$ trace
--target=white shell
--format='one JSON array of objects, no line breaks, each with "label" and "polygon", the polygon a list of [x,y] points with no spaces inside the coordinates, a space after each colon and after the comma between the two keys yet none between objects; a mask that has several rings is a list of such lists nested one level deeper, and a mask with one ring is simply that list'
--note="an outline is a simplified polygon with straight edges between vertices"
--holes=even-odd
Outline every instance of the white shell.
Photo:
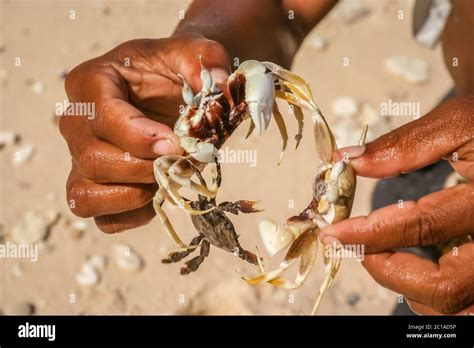
[{"label": "white shell", "polygon": [[308,39],[308,44],[314,49],[318,51],[324,49],[327,45],[327,40],[325,37],[321,36],[313,36]]},{"label": "white shell", "polygon": [[88,259],[87,263],[94,268],[99,271],[103,271],[105,269],[107,262],[107,258],[103,255],[93,255]]},{"label": "white shell", "polygon": [[270,220],[262,220],[259,225],[260,236],[266,250],[270,256],[274,255],[285,248],[293,241],[295,237],[293,233],[286,229],[280,229],[277,224]]},{"label": "white shell", "polygon": [[27,211],[19,222],[12,227],[12,231],[11,233],[13,241],[19,244],[31,244],[39,242],[45,238],[48,230],[48,223],[47,219],[43,216],[33,211]]},{"label": "white shell", "polygon": [[128,246],[124,244],[116,245],[115,252],[116,256],[115,260],[119,268],[126,271],[135,272],[139,271],[142,268],[143,264],[142,258],[132,249]]},{"label": "white shell", "polygon": [[82,265],[81,270],[76,276],[76,281],[79,285],[84,286],[89,286],[97,284],[99,282],[100,278],[99,272],[90,264],[87,262]]},{"label": "white shell", "polygon": [[22,146],[15,152],[13,159],[14,164],[21,164],[25,162],[30,160],[33,156],[35,152],[35,147],[30,144],[26,144]]},{"label": "white shell", "polygon": [[78,219],[71,222],[71,226],[74,230],[81,231],[81,232],[86,230],[88,227],[88,223],[86,220],[82,219]]},{"label": "white shell", "polygon": [[414,58],[402,55],[397,55],[386,59],[385,64],[388,71],[392,74],[399,77],[403,78],[406,82],[414,84],[418,84],[424,82],[428,79],[428,66],[426,62],[422,59]]},{"label": "white shell", "polygon": [[340,2],[340,4],[335,10],[337,15],[347,24],[351,24],[370,13],[370,9],[363,1],[359,0],[344,0]]},{"label": "white shell", "polygon": [[18,135],[12,131],[0,131],[0,148],[4,146],[14,144],[16,141],[18,137]]},{"label": "white shell", "polygon": [[333,100],[332,105],[332,110],[335,115],[341,118],[352,118],[356,116],[359,111],[359,107],[357,101],[353,98],[349,96],[338,96]]},{"label": "white shell", "polygon": [[45,86],[43,82],[37,81],[32,84],[31,87],[30,87],[33,92],[34,93],[38,95],[42,95],[45,91]]}]

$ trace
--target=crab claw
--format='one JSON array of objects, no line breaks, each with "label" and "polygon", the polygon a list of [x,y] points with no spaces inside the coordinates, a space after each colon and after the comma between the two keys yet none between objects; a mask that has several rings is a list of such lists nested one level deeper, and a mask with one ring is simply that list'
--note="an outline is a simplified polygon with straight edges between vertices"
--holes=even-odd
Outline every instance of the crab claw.
[{"label": "crab claw", "polygon": [[243,74],[246,82],[245,87],[245,100],[247,103],[249,108],[249,112],[258,134],[261,135],[262,131],[268,127],[271,118],[274,99],[275,99],[275,95],[274,76],[261,62],[253,60],[249,60],[242,63],[234,74],[231,75],[230,80],[235,79],[236,74]]},{"label": "crab claw", "polygon": [[261,212],[263,211],[263,209],[259,209],[254,206],[258,203],[260,202],[258,201],[242,200],[238,200],[240,201],[235,202],[238,206],[240,211],[244,213],[248,213]]},{"label": "crab claw", "polygon": [[277,224],[270,220],[262,220],[259,225],[260,236],[265,248],[270,256],[274,255],[288,246],[295,238],[294,234],[288,229],[281,229]]},{"label": "crab claw", "polygon": [[[253,122],[254,122],[258,135],[261,135],[263,130],[267,129],[271,119],[272,111],[271,113],[272,107],[268,110],[264,104],[260,104],[260,102],[253,102],[249,104],[249,112]],[[261,120],[263,116],[263,121]]]},{"label": "crab claw", "polygon": [[179,74],[176,75],[182,80],[183,84],[182,92],[182,96],[184,100],[187,105],[193,105],[194,103],[194,93],[189,85],[185,79],[183,75]]}]

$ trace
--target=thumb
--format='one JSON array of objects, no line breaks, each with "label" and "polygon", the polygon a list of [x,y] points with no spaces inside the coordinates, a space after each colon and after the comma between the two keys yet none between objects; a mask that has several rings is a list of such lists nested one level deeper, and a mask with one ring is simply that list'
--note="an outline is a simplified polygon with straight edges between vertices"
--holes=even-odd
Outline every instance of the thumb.
[{"label": "thumb", "polygon": [[351,160],[351,165],[358,175],[375,178],[381,178],[394,176],[412,171],[438,161],[442,158],[447,156],[451,157],[454,151],[471,140],[474,134],[474,122],[472,112],[474,108],[474,96],[466,96],[450,100],[442,104],[426,115],[417,120],[406,124],[390,132],[363,146],[355,146],[339,149],[333,155],[334,160],[339,160],[346,154]]},{"label": "thumb", "polygon": [[213,81],[224,91],[227,89],[227,79],[230,73],[230,67],[229,58],[226,50],[222,45],[215,41],[207,39],[200,35],[192,34],[177,34],[179,49],[174,50],[175,59],[170,60],[175,62],[172,67],[176,73],[180,73],[186,80],[192,89],[196,92],[202,89],[201,71],[203,67],[209,71]]}]

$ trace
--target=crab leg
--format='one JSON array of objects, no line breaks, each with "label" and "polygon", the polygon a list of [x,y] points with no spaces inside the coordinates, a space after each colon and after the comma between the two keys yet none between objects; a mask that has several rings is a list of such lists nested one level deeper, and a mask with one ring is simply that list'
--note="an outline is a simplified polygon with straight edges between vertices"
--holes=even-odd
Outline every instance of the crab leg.
[{"label": "crab leg", "polygon": [[165,264],[178,262],[196,250],[200,243],[203,238],[200,234],[192,240],[190,244],[190,248],[186,250],[182,251],[174,252],[170,253],[166,259],[162,259],[162,263],[166,263]]},{"label": "crab leg", "polygon": [[250,119],[250,123],[249,128],[245,137],[245,139],[249,139],[247,138],[251,135],[255,128],[255,125],[252,119]]},{"label": "crab leg", "polygon": [[[178,192],[177,188],[168,179],[165,173],[160,167],[156,160],[154,163],[154,171],[155,177],[158,182],[160,187],[165,189],[167,191],[167,195],[174,201],[175,205],[179,206],[192,215],[196,215],[205,214],[213,209],[203,211],[195,210],[190,206],[189,202],[186,202],[182,196]],[[154,204],[155,208],[156,208],[162,211],[156,214],[160,215],[165,213],[161,207],[161,201],[160,204]],[[170,225],[170,224],[167,218],[163,220],[165,222]]]},{"label": "crab leg", "polygon": [[181,186],[188,187],[195,192],[203,195],[209,198],[214,198],[217,192],[210,191],[205,185],[199,184],[193,181],[190,177],[198,170],[187,158],[182,158],[171,165],[168,171],[168,175],[171,180]]},{"label": "crab leg", "polygon": [[215,207],[209,208],[211,209],[201,210],[196,210],[191,207],[190,203],[183,198],[178,192],[177,187],[176,189],[175,185],[170,185],[167,190],[169,195],[177,205],[183,209],[188,213],[191,215],[202,215],[207,213],[215,209]]},{"label": "crab leg", "polygon": [[293,114],[298,124],[298,132],[295,138],[297,142],[296,147],[297,149],[302,138],[302,134],[304,125],[304,116],[300,106],[301,104],[293,94],[279,90],[275,91],[275,92],[275,96],[280,99],[284,100],[288,103],[292,105],[293,109]]},{"label": "crab leg", "polygon": [[263,210],[255,208],[255,206],[258,202],[259,201],[242,200],[238,200],[240,201],[232,202],[223,202],[218,205],[219,209],[223,210],[230,213],[237,215],[241,212],[247,214],[249,213],[262,212]]},{"label": "crab leg", "polygon": [[266,282],[271,282],[276,279],[294,263],[307,248],[308,244],[308,238],[310,235],[309,231],[307,231],[304,233],[292,243],[287,253],[277,269],[268,273],[252,278],[243,278],[247,283],[253,285],[260,284]]},{"label": "crab leg", "polygon": [[181,268],[181,275],[188,274],[197,270],[204,260],[209,254],[210,250],[210,242],[204,239],[203,238],[201,245],[200,255],[193,258],[185,263],[186,267]]},{"label": "crab leg", "polygon": [[299,270],[296,278],[294,282],[291,281],[282,277],[277,278],[269,282],[273,285],[287,289],[296,289],[300,287],[305,281],[310,272],[316,258],[318,249],[318,243],[316,235],[313,230],[311,233],[312,239],[306,249],[301,256],[299,264]]},{"label": "crab leg", "polygon": [[286,127],[282,115],[279,110],[277,103],[274,100],[273,107],[273,112],[274,118],[279,130],[282,140],[283,140],[282,149],[279,160],[278,165],[280,165],[283,159],[284,155],[287,145],[288,139],[288,135]]},{"label": "crab leg", "polygon": [[341,251],[337,250],[335,256],[332,255],[333,251],[331,251],[331,256],[327,257],[324,255],[326,267],[326,276],[320,288],[311,312],[310,315],[314,315],[319,307],[322,297],[327,289],[330,287],[339,269],[342,260]]},{"label": "crab leg", "polygon": [[176,232],[165,212],[162,208],[161,205],[166,198],[167,194],[166,190],[164,188],[160,188],[153,199],[153,204],[155,211],[157,215],[161,221],[164,227],[166,232],[175,243],[179,247],[183,249],[193,248],[184,243],[180,238]]}]

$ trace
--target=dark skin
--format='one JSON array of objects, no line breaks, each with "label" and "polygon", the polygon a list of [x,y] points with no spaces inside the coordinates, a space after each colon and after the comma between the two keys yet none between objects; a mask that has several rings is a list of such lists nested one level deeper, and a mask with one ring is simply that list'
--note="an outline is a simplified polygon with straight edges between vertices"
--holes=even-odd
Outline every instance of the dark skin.
[{"label": "dark skin", "polygon": [[[171,130],[181,103],[181,82],[175,73],[182,73],[195,91],[200,89],[198,53],[202,55],[203,63],[220,83],[224,83],[235,57],[241,62],[247,59],[268,60],[289,68],[300,45],[307,34],[335,5],[334,1],[315,0],[251,1],[202,0],[193,2],[171,38],[151,40],[135,40],[124,43],[104,55],[81,64],[70,73],[66,81],[66,91],[71,102],[95,102],[97,114],[94,120],[78,117],[61,117],[60,129],[69,146],[73,163],[67,186],[67,196],[73,213],[82,217],[94,217],[97,226],[106,233],[115,233],[147,224],[155,215],[151,202],[157,187],[152,172],[152,160],[160,155],[181,153],[178,142]],[[472,223],[474,184],[474,118],[474,48],[474,7],[469,0],[454,0],[452,12],[442,36],[443,52],[447,67],[461,96],[438,106],[425,116],[378,138],[364,147],[343,149],[333,155],[337,159],[346,151],[353,157],[352,163],[358,175],[381,178],[420,168],[442,158],[447,158],[455,170],[468,179],[469,183],[428,195],[417,202],[405,202],[403,209],[391,206],[374,211],[367,217],[348,219],[323,231],[320,239],[327,244],[335,239],[344,244],[364,243],[367,253],[363,266],[380,284],[405,296],[414,311],[421,314],[452,313],[461,314],[474,313],[474,243],[470,242],[461,246],[457,255],[448,253],[435,263],[407,253],[392,251],[400,247],[434,244],[457,237],[474,234]],[[288,10],[294,11],[295,20],[288,20]],[[455,56],[458,60],[457,68],[451,63]]]}]

